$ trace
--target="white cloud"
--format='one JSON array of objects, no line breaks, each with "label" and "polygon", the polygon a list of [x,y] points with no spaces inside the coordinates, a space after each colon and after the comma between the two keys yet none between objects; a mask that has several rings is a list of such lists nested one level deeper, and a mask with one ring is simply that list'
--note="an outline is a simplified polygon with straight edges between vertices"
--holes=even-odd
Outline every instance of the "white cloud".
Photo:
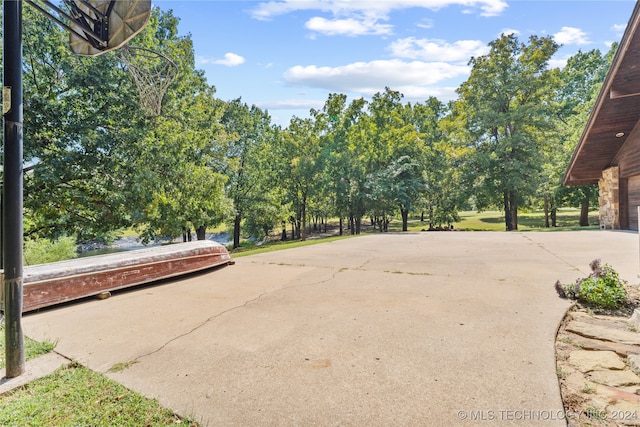
[{"label": "white cloud", "polygon": [[626,28],[627,24],[617,24],[612,26],[611,30],[621,37],[623,34]]},{"label": "white cloud", "polygon": [[420,28],[426,29],[430,29],[433,28],[434,24],[434,21],[430,19],[424,18],[426,19],[423,19],[416,25]]},{"label": "white cloud", "polygon": [[462,61],[466,62],[473,56],[481,56],[489,53],[489,48],[482,42],[478,40],[462,40],[451,43],[437,39],[417,39],[413,37],[395,40],[390,46],[393,55],[400,58],[415,59],[436,61],[457,62]]},{"label": "white cloud", "polygon": [[578,45],[583,45],[591,43],[586,32],[578,28],[572,27],[562,27],[560,31],[554,34],[553,36],[556,42],[563,45],[569,45],[573,44]]},{"label": "white cloud", "polygon": [[513,35],[517,36],[520,35],[520,31],[515,29],[506,28],[502,30],[499,36],[502,35]]},{"label": "white cloud", "polygon": [[240,65],[245,62],[245,58],[241,56],[234,53],[229,52],[225,54],[223,59],[211,59],[200,57],[196,60],[198,64],[214,64],[227,66],[231,67]]},{"label": "white cloud", "polygon": [[338,67],[294,66],[284,73],[284,80],[291,85],[320,88],[331,91],[344,92],[352,92],[370,95],[380,91],[387,87],[397,88],[401,87],[425,90],[432,85],[448,79],[461,77],[469,73],[469,67],[462,65],[454,65],[442,62],[426,62],[416,61],[408,62],[397,60],[379,60],[368,62],[358,62]]},{"label": "white cloud", "polygon": [[[457,98],[458,94],[456,92],[457,87],[448,87],[416,86],[407,85],[403,86],[394,86],[390,88],[403,94],[404,96],[403,101],[415,103],[419,102],[423,103],[430,97],[434,97],[443,103]],[[380,92],[384,89],[380,89],[376,92]]]},{"label": "white cloud", "polygon": [[262,102],[255,103],[261,108],[271,110],[300,110],[321,109],[323,106],[325,101],[319,100],[300,98],[302,99],[290,99],[274,101]]},{"label": "white cloud", "polygon": [[[508,6],[505,0],[386,0],[364,1],[340,0],[273,0],[266,2],[262,2],[250,11],[253,18],[260,20],[268,20],[275,16],[281,15],[301,10],[308,11],[315,11],[331,14],[330,18],[318,16],[310,18],[305,24],[306,28],[317,33],[333,36],[338,35],[356,36],[367,35],[388,35],[393,33],[393,26],[381,22],[389,20],[390,13],[395,10],[402,10],[410,8],[420,8],[436,10],[449,6],[465,6],[463,13],[478,13],[483,16],[492,16],[499,15]],[[417,24],[419,28],[430,28],[434,24],[427,20]],[[313,39],[314,35],[308,36]]]},{"label": "white cloud", "polygon": [[371,35],[387,35],[392,33],[392,26],[387,24],[381,24],[373,19],[359,19],[355,18],[337,19],[327,19],[320,17],[312,17],[305,25],[307,29],[327,35],[346,35],[350,36]]},{"label": "white cloud", "polygon": [[565,67],[568,61],[568,57],[566,55],[565,57],[559,58],[551,58],[548,62],[549,69],[552,69],[557,68],[561,69]]},{"label": "white cloud", "polygon": [[409,8],[421,8],[436,10],[449,6],[464,6],[466,11],[478,11],[481,16],[495,16],[501,14],[508,6],[506,0],[387,0],[365,1],[333,0],[310,0],[306,1],[294,0],[286,0],[278,1],[274,0],[260,3],[249,12],[255,19],[268,20],[275,16],[281,15],[300,10],[315,10],[331,13],[335,16],[349,16],[354,13],[369,13],[373,12],[381,16],[385,16],[393,10],[401,10]]}]

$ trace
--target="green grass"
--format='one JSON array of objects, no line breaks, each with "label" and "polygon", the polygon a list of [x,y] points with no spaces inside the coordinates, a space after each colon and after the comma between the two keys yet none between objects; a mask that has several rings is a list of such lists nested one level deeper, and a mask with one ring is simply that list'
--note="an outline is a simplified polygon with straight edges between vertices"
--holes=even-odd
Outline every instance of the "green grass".
[{"label": "green grass", "polygon": [[[573,208],[560,208],[557,214],[557,227],[553,228],[546,228],[544,221],[544,213],[541,211],[523,212],[519,212],[518,217],[518,227],[519,231],[561,231],[574,230],[595,229],[599,228],[598,221],[598,212],[590,212],[589,217],[590,227],[580,227],[579,222],[580,210]],[[459,213],[461,220],[453,225],[457,230],[479,231],[505,231],[504,217],[502,212],[495,211],[477,212],[468,211]]]},{"label": "green grass", "polygon": [[335,236],[320,238],[310,238],[305,241],[301,241],[297,240],[293,241],[276,241],[258,245],[241,246],[240,248],[234,249],[228,248],[231,253],[233,258],[236,258],[244,256],[270,252],[299,247],[314,245],[320,243],[330,242],[355,237],[350,235],[344,235],[342,236]]},{"label": "green grass", "polygon": [[52,425],[79,426],[169,426],[182,425],[192,426],[197,425],[192,420],[181,419],[168,409],[162,408],[156,400],[148,399],[136,392],[132,391],[100,374],[83,367],[76,363],[72,363],[59,369],[49,376],[33,382],[0,398],[0,426],[29,426]]},{"label": "green grass", "polygon": [[[54,349],[57,343],[55,342],[38,342],[26,337],[24,339],[24,348],[25,360],[29,360],[48,353]],[[0,368],[5,368],[6,364],[5,355],[5,335],[4,322],[0,326]]]},{"label": "green grass", "polygon": [[[173,412],[160,406],[158,402],[130,390],[101,374],[94,372],[74,362],[59,369],[52,374],[0,396],[0,426],[45,426],[53,425],[76,426],[106,426],[119,425],[142,426],[198,426],[195,422],[177,417]],[[24,345],[25,360],[29,360],[52,351],[56,347],[56,342],[37,342],[25,336]],[[5,368],[5,351],[4,324],[0,328],[0,368]]]},{"label": "green grass", "polygon": [[[546,228],[544,222],[544,215],[543,211],[534,211],[526,212],[520,211],[518,214],[518,227],[519,231],[561,231],[595,229],[599,229],[599,215],[597,211],[590,212],[589,217],[590,227],[583,227],[579,226],[579,222],[580,210],[575,208],[560,208],[557,214],[557,227],[553,227]],[[459,213],[460,221],[453,224],[454,229],[462,231],[505,231],[504,216],[502,211],[485,211],[481,212],[471,211],[464,211]],[[413,232],[423,231],[428,229],[428,222],[421,222],[418,217],[409,218],[408,231]],[[389,230],[395,232],[401,231],[401,221],[395,220],[389,224]]]},{"label": "green grass", "polygon": [[[546,228],[544,222],[544,215],[543,211],[520,212],[518,216],[519,222],[519,231],[542,231],[547,232],[598,229],[598,211],[590,211],[589,218],[590,227],[579,227],[580,210],[575,208],[560,208],[557,214],[557,227]],[[258,245],[248,241],[242,242],[241,247],[236,249],[228,248],[234,258],[261,253],[276,251],[290,248],[306,246],[348,238],[356,236],[347,235],[319,238],[312,236],[304,242],[298,241],[274,241]],[[505,231],[503,212],[497,211],[486,211],[482,212],[466,211],[460,213],[460,220],[454,224],[454,229],[462,231]],[[422,222],[416,216],[408,221],[408,232],[419,232],[428,229],[428,223]],[[378,233],[377,228],[369,226],[366,218],[363,218],[362,234]],[[389,232],[401,232],[401,221],[394,220],[389,225]]]}]

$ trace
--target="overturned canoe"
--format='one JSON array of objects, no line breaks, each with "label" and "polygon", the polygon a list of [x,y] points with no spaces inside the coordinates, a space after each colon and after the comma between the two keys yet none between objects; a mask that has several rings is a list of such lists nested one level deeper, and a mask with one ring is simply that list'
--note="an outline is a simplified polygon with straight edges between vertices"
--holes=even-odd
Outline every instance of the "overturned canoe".
[{"label": "overturned canoe", "polygon": [[24,270],[23,303],[23,312],[30,311],[90,296],[160,280],[232,263],[231,257],[224,246],[215,242],[205,240],[154,247],[131,251],[89,257],[40,265],[26,266]]}]

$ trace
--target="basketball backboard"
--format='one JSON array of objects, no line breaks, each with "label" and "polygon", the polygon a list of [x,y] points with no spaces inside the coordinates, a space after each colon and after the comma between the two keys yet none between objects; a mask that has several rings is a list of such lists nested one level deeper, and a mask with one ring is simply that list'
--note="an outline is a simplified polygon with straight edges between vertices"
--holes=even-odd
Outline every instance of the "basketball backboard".
[{"label": "basketball backboard", "polygon": [[[125,44],[143,29],[148,21],[151,13],[151,0],[68,0],[64,3],[72,6],[75,18],[80,21],[70,23],[71,29],[69,43],[71,49],[76,55],[95,56],[117,49]],[[92,37],[82,38],[77,34],[86,34],[82,25],[91,27],[95,33],[106,33],[107,46],[97,46],[93,43],[86,41]],[[102,16],[106,17],[106,31],[100,23]]]}]

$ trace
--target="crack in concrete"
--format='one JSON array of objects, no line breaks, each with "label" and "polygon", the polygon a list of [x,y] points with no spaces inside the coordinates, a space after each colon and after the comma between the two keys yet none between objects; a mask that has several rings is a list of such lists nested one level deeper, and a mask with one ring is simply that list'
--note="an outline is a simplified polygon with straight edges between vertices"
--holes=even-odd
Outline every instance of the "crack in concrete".
[{"label": "crack in concrete", "polygon": [[[242,304],[229,308],[214,315],[208,318],[190,330],[174,337],[167,341],[155,350],[146,353],[136,357],[131,361],[137,362],[144,358],[151,356],[161,351],[170,344],[193,333],[220,317],[231,312],[245,307],[252,303],[261,299],[267,295],[274,294],[281,291],[288,290],[300,287],[319,285],[323,284],[335,279],[338,274],[344,271],[344,269],[337,269],[331,276],[325,279],[309,283],[294,285],[281,288],[261,293],[256,297],[246,301]],[[331,268],[329,267],[316,267],[319,268]]]},{"label": "crack in concrete", "polygon": [[582,274],[586,274],[578,267],[574,265],[570,262],[563,258],[559,255],[546,248],[542,243],[539,243],[535,241],[528,236],[527,235],[523,235],[524,238],[533,244],[541,249],[559,260],[563,263],[569,266],[573,269]]}]

